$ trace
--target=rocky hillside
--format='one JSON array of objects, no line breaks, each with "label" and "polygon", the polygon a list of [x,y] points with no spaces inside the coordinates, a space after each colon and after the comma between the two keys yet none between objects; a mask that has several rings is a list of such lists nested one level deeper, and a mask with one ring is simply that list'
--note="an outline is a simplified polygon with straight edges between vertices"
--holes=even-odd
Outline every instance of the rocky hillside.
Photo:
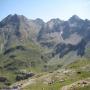
[{"label": "rocky hillside", "polygon": [[45,22],[39,18],[38,18],[34,20],[29,19],[22,15],[18,15],[17,14],[13,15],[9,15],[0,22],[0,89],[3,87],[10,86],[10,85],[18,80],[22,80],[27,78],[28,72],[33,72],[34,74],[42,72],[52,72],[61,68],[64,68],[74,62],[79,60],[80,59],[84,58],[86,60],[90,58],[90,21],[86,19],[87,20],[83,20],[79,18],[79,17],[75,15],[70,18],[69,20],[65,21],[58,19],[51,19],[50,21],[46,22]]},{"label": "rocky hillside", "polygon": [[[18,15],[14,14],[16,15],[9,15],[4,19],[0,22],[0,43],[1,51],[0,49],[1,53],[2,51],[14,46],[20,45],[24,44],[25,45],[29,43],[29,41],[36,42],[34,43],[39,43],[40,45],[44,47],[52,48],[55,50],[51,53],[55,53],[55,55],[59,53],[60,53],[60,57],[64,56],[64,55],[73,50],[73,51],[77,51],[77,55],[83,56],[85,52],[85,49],[90,42],[90,34],[89,36],[90,30],[90,21],[86,19],[87,20],[83,20],[79,18],[79,17],[75,15],[71,17],[68,21],[64,21],[57,19],[52,19],[49,21],[45,23],[44,21],[38,18],[35,20],[31,20],[26,18],[26,17],[22,15]],[[62,47],[63,45],[63,49]]]}]

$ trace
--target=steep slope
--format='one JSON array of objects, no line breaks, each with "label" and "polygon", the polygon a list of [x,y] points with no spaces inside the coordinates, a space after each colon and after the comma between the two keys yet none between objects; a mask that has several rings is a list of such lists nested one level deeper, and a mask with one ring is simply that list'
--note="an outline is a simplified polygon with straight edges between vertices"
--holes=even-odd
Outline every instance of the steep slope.
[{"label": "steep slope", "polygon": [[[87,20],[83,20],[79,18],[79,17],[75,15],[71,17],[68,21],[62,21],[58,19],[52,19],[46,23],[42,20],[38,18],[35,20],[30,20],[25,17],[22,15],[18,15],[14,14],[16,15],[9,15],[4,19],[0,22],[0,38],[1,36],[0,40],[1,52],[4,49],[6,49],[16,45],[21,45],[23,44],[28,46],[30,40],[31,41],[37,43],[38,43],[42,46],[48,47],[50,48],[54,48],[58,46],[62,43],[66,45],[68,48],[68,44],[70,44],[72,46],[77,46],[78,48],[78,45],[83,39],[86,43],[87,45],[90,40],[90,34],[89,36],[90,30],[90,21],[86,19]],[[86,44],[84,48],[83,46],[83,51],[86,46]]]},{"label": "steep slope", "polygon": [[[1,87],[8,86],[7,83],[9,83],[9,85],[14,82],[16,82],[16,77],[22,72],[33,72],[34,74],[42,72],[52,72],[60,68],[64,68],[68,65],[69,65],[75,61],[77,61],[84,58],[90,59],[90,21],[86,19],[87,20],[83,20],[79,18],[79,17],[75,15],[70,18],[69,20],[65,21],[63,21],[59,19],[52,19],[49,21],[45,23],[44,21],[38,18],[34,20],[28,19],[24,16],[15,14],[16,15],[9,15],[4,19],[0,22],[0,74],[1,80],[4,79],[4,82],[0,82]],[[12,76],[12,80],[11,78]]]},{"label": "steep slope", "polygon": [[[50,53],[52,54],[52,57],[56,55],[59,54],[60,57],[62,57],[69,53],[68,52],[75,51],[77,52],[77,55],[83,56],[85,54],[85,52],[87,45],[90,43],[90,36],[89,33],[90,33],[90,21],[89,20],[83,20],[81,19],[77,16],[75,15],[70,18],[68,21],[63,21],[61,23],[59,23],[59,25],[57,25],[57,28],[54,27],[54,28],[52,28],[52,30],[51,30],[52,32],[49,32],[49,33],[48,32],[45,35],[48,34],[48,36],[45,37],[45,38],[48,38],[49,39],[49,41],[52,41],[52,42],[49,42],[49,46],[50,44],[54,45],[54,44],[57,44],[54,46],[54,49],[53,52]],[[50,38],[51,36],[54,37],[54,40]],[[55,43],[54,40],[58,43]],[[55,23],[52,23],[56,25]],[[57,35],[54,37],[54,35]],[[55,38],[58,38],[58,39],[55,39]],[[54,42],[54,44],[51,43]],[[49,38],[48,36],[50,36]],[[88,46],[88,48],[90,47]],[[44,35],[43,35],[44,38]],[[52,25],[53,26],[53,25]],[[50,31],[50,30],[49,30]],[[47,42],[47,41],[46,41]],[[44,43],[45,43],[45,42]]]},{"label": "steep slope", "polygon": [[39,23],[35,23],[39,21],[35,20],[30,20],[25,17],[22,15],[18,15],[14,14],[16,15],[9,15],[4,19],[0,22],[0,35],[1,39],[0,37],[1,41],[0,39],[1,43],[0,44],[1,48],[5,47],[3,48],[6,49],[16,45],[19,45],[25,43],[23,44],[28,44],[30,40],[31,42],[32,40],[35,41],[36,39],[37,34],[39,31],[41,27],[41,26]]}]

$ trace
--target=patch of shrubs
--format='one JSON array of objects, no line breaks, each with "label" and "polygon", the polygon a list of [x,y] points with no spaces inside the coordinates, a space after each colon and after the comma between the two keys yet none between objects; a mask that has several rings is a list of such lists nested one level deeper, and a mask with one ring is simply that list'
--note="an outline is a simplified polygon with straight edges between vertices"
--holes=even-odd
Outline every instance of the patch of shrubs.
[{"label": "patch of shrubs", "polygon": [[7,78],[3,76],[0,76],[0,82],[6,82],[7,80]]},{"label": "patch of shrubs", "polygon": [[29,78],[35,75],[34,73],[23,73],[21,74],[16,76],[16,81],[24,80]]}]

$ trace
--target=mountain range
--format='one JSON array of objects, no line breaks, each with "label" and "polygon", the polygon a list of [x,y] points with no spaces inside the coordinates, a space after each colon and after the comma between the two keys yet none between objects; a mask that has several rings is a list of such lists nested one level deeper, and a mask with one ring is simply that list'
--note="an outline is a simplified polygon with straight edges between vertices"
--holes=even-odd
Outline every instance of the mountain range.
[{"label": "mountain range", "polygon": [[0,39],[1,53],[4,49],[4,51],[14,46],[23,45],[32,41],[33,43],[40,44],[40,46],[49,48],[53,48],[53,50],[52,54],[60,54],[60,57],[64,56],[66,54],[71,51],[77,51],[77,55],[83,56],[85,53],[85,48],[89,46],[90,44],[90,34],[89,36],[90,30],[90,21],[88,19],[84,20],[80,19],[77,15],[73,15],[68,21],[64,21],[57,18],[58,19],[51,19],[50,21],[46,22],[38,18],[34,20],[28,19],[24,16],[23,15],[19,15],[15,14],[16,15],[9,15],[4,19],[0,22]]},{"label": "mountain range", "polygon": [[[26,18],[25,16],[16,14],[12,15],[10,14],[2,20],[0,22],[0,88],[7,86],[7,84],[10,85],[15,82],[17,81],[17,77],[20,76],[22,76],[22,73],[29,72],[37,73],[44,72],[52,72],[61,68],[65,68],[65,67],[69,66],[69,63],[73,68],[73,62],[78,62],[74,64],[76,65],[77,63],[78,65],[83,63],[82,62],[81,60],[85,59],[88,62],[87,60],[90,58],[90,20],[86,19],[84,20],[79,17],[76,15],[74,15],[67,20],[68,21],[61,20],[58,18],[49,20],[48,22],[44,22],[42,19],[38,18],[34,20]],[[87,65],[86,62],[85,65]]]}]

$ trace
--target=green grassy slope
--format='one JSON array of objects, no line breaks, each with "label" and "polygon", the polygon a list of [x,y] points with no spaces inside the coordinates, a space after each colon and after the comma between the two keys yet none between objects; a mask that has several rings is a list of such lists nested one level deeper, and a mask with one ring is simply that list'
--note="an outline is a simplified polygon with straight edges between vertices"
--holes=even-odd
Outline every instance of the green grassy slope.
[{"label": "green grassy slope", "polygon": [[[43,78],[44,79],[39,79],[38,82],[37,80],[35,84],[29,85],[22,90],[61,90],[62,87],[73,83],[77,81],[85,79],[90,77],[90,60],[84,59],[81,60],[78,60],[74,62],[73,62],[65,67],[65,69],[63,68],[64,69],[60,69],[54,72],[49,74],[48,76]],[[89,90],[86,88],[90,87],[90,86],[86,86],[83,88],[80,87],[79,89],[76,88],[75,90]],[[49,82],[51,82],[54,81],[53,83],[49,84]]]},{"label": "green grassy slope", "polygon": [[[43,50],[40,46],[35,44],[31,42],[29,43],[23,44],[23,47],[22,45],[16,46],[14,46],[10,48],[3,53],[0,54],[0,77],[4,77],[7,78],[8,82],[11,84],[17,81],[15,80],[17,75],[18,75],[19,72],[23,72],[23,71],[36,73],[43,72],[44,70],[44,65],[45,65],[47,60],[49,60],[44,56],[43,55]],[[6,86],[5,83],[6,82],[0,82],[0,87]]]}]

